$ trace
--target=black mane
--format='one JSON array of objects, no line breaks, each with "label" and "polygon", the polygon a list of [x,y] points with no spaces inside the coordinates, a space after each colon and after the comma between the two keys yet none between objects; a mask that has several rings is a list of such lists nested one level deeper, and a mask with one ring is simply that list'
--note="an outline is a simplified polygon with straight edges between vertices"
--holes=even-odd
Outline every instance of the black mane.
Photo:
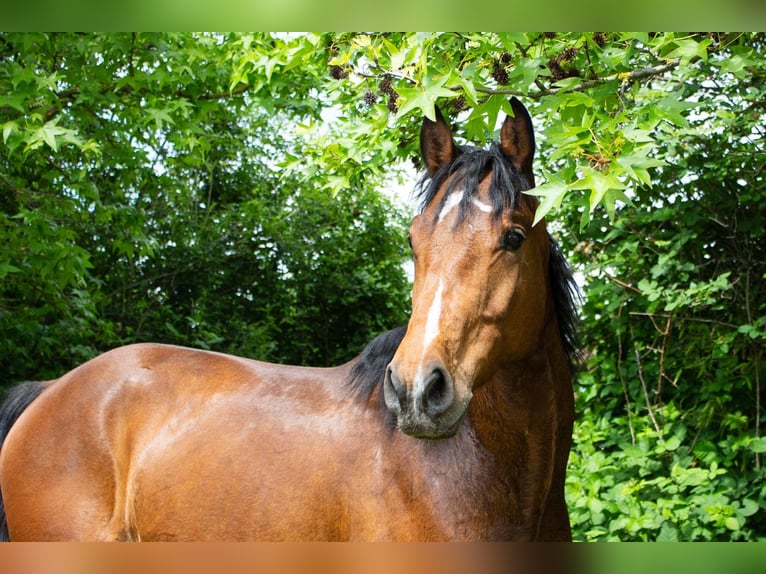
[{"label": "black mane", "polygon": [[368,400],[374,390],[383,380],[387,368],[406,333],[406,325],[380,334],[368,344],[352,368],[348,382],[353,390],[362,400]]},{"label": "black mane", "polygon": [[580,299],[580,292],[571,270],[556,241],[548,234],[550,248],[549,265],[549,278],[552,297],[556,314],[561,341],[570,365],[570,369],[574,370],[576,355],[579,349],[580,343],[578,335],[579,319],[577,312],[577,304]]},{"label": "black mane", "polygon": [[[515,208],[524,191],[532,187],[526,176],[515,169],[505,157],[497,144],[492,144],[488,150],[471,146],[459,146],[457,158],[437,171],[429,178],[427,174],[420,181],[417,196],[421,203],[421,212],[430,204],[450,176],[454,176],[449,183],[442,202],[455,191],[462,189],[463,195],[460,204],[459,222],[465,217],[471,200],[480,182],[492,172],[489,193],[494,217],[498,217],[504,212]],[[549,268],[550,287],[562,343],[571,367],[578,349],[578,327],[577,304],[579,292],[571,271],[555,240],[548,234],[550,247]],[[367,400],[377,386],[382,383],[386,370],[406,332],[406,327],[400,327],[377,336],[366,348],[351,371],[349,383],[361,399]]]}]

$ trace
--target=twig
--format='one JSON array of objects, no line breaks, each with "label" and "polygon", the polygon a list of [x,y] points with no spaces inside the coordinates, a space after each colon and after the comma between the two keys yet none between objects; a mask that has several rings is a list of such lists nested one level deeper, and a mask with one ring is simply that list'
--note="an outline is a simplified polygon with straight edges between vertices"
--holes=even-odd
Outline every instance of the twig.
[{"label": "twig", "polygon": [[[760,426],[761,411],[760,384],[760,349],[752,344],[754,359],[755,375],[754,379],[755,385],[756,405],[755,428],[755,438],[757,439],[761,437]],[[753,323],[752,312],[750,302],[750,273],[751,267],[749,267],[745,276],[745,304],[747,319],[749,324]],[[760,453],[755,452],[755,462],[756,470],[760,470],[761,466]]]},{"label": "twig", "polygon": [[[625,398],[628,423],[629,429],[631,436],[632,445],[636,444],[635,430],[634,429],[632,419],[632,407],[626,383],[622,373],[622,363],[623,347],[620,329],[618,327],[617,332],[618,344],[617,367],[617,371],[621,384]],[[621,319],[624,302],[624,298],[618,310],[617,317],[618,326]]]},{"label": "twig", "polygon": [[691,322],[697,322],[709,324],[713,324],[729,328],[738,329],[738,325],[717,320],[701,318],[687,317],[678,317],[671,314],[663,313],[632,312],[631,312],[629,314],[633,316],[639,316],[651,318],[671,318],[675,320]]},{"label": "twig", "polygon": [[620,280],[608,273],[604,272],[608,279],[612,281],[621,287],[635,292],[640,295],[644,293],[634,286],[624,282]]},{"label": "twig", "polygon": [[643,369],[638,348],[638,347],[634,341],[634,351],[637,365],[637,369],[639,380],[642,386],[646,404],[649,416],[657,432],[661,435],[661,430],[654,415],[649,396],[648,389],[645,382],[643,374]]},{"label": "twig", "polygon": [[671,324],[671,317],[668,317],[666,323],[665,329],[660,333],[662,336],[662,344],[659,350],[660,357],[659,366],[659,372],[657,384],[657,388],[655,394],[659,396],[661,394],[663,377],[669,381],[675,386],[672,380],[665,373],[664,367],[665,357],[665,353],[667,346]]},{"label": "twig", "polygon": [[[761,353],[759,349],[756,349],[754,356],[755,380],[756,406],[755,439],[759,439],[761,435],[760,423],[761,413],[761,395],[760,372],[760,357]],[[760,453],[755,453],[755,461],[756,469],[760,470],[761,466]]]}]

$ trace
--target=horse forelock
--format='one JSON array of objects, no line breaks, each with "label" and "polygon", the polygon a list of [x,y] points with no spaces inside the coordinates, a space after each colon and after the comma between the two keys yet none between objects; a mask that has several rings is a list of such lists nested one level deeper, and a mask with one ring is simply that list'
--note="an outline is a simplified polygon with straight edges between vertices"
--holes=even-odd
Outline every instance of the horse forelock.
[{"label": "horse forelock", "polygon": [[489,195],[493,217],[500,217],[503,212],[514,209],[522,196],[523,191],[530,189],[531,185],[526,176],[516,170],[502,152],[497,144],[493,144],[487,149],[472,146],[459,146],[457,157],[451,162],[443,166],[430,177],[426,173],[420,181],[415,196],[421,202],[420,209],[421,213],[435,200],[442,188],[446,185],[445,193],[441,196],[439,208],[434,212],[438,214],[448,199],[454,192],[462,191],[462,197],[460,201],[460,211],[457,223],[461,222],[468,212],[468,208],[481,182],[491,173]]}]

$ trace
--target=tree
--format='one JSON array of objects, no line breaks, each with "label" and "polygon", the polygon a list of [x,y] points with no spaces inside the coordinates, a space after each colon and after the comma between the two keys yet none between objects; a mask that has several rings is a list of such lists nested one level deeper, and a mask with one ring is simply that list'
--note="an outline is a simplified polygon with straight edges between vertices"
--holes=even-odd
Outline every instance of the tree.
[{"label": "tree", "polygon": [[519,96],[532,112],[538,136],[539,217],[546,216],[583,280],[582,329],[583,349],[577,388],[578,419],[567,487],[575,534],[578,539],[762,539],[766,534],[763,482],[763,343],[766,332],[764,240],[764,90],[766,37],[762,34],[600,33],[336,33],[330,34],[0,35],[0,84],[2,245],[0,249],[0,328],[11,379],[39,364],[68,366],[109,345],[147,338],[176,341],[293,362],[315,362],[351,356],[371,333],[404,320],[407,287],[401,271],[403,223],[378,191],[417,161],[417,135],[423,115],[433,118],[436,105],[454,122],[458,139],[482,144],[490,139],[511,95]]}]

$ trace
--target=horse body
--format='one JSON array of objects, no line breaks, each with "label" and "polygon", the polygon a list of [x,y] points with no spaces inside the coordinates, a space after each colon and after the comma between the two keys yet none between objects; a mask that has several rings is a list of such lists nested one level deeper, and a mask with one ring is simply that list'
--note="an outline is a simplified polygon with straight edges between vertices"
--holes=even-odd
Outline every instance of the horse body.
[{"label": "horse body", "polygon": [[[105,353],[49,384],[26,409],[16,403],[3,424],[12,425],[0,449],[0,486],[10,540],[563,540],[571,537],[564,495],[564,477],[572,430],[573,402],[570,366],[571,276],[562,271],[562,259],[541,223],[532,227],[535,200],[516,192],[531,187],[531,122],[514,99],[516,117],[507,119],[501,137],[502,152],[469,177],[451,169],[470,153],[455,147],[445,121],[425,122],[420,145],[434,185],[411,229],[416,266],[412,316],[408,326],[379,336],[361,355],[346,365],[328,369],[274,365],[216,353],[155,344],[130,345]],[[497,196],[497,178],[511,195]]]},{"label": "horse body", "polygon": [[[537,512],[517,515],[506,510],[519,508],[519,488],[494,489],[500,469],[493,453],[483,448],[472,425],[465,425],[452,441],[423,441],[406,435],[387,424],[377,396],[362,397],[337,384],[348,377],[356,361],[334,369],[289,368],[207,352],[147,343],[120,348],[92,360],[52,383],[13,426],[2,452],[3,495],[12,540],[482,540],[512,537],[535,537]],[[530,451],[511,447],[508,452]],[[63,410],[62,404],[77,405]]]}]

